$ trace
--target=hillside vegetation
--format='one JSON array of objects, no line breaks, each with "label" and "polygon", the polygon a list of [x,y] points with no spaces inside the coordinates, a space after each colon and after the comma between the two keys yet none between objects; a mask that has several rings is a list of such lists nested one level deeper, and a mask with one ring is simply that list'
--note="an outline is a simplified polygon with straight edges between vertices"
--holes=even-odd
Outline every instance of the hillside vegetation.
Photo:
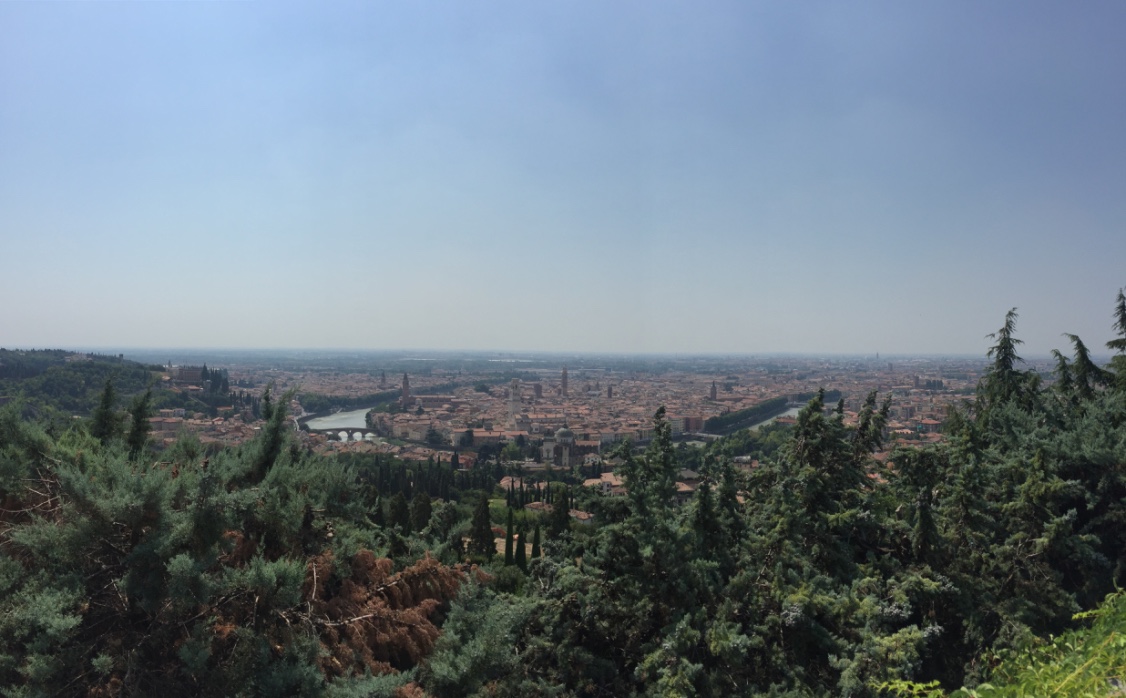
[{"label": "hillside vegetation", "polygon": [[[50,435],[12,404],[0,411],[0,689],[5,695],[698,696],[1035,695],[1112,695],[1122,677],[1122,600],[1113,594],[1126,578],[1126,300],[1118,293],[1112,365],[1100,368],[1077,336],[1050,386],[1020,364],[1015,311],[1009,312],[989,351],[990,367],[975,396],[951,416],[946,442],[877,459],[891,398],[869,394],[855,428],[844,425],[842,409],[815,395],[788,432],[736,433],[692,457],[703,481],[688,501],[678,500],[676,479],[683,465],[662,408],[654,417],[655,437],[644,453],[623,446],[616,454],[628,496],[610,497],[555,482],[542,489],[499,490],[500,464],[480,463],[472,472],[376,457],[324,458],[300,449],[286,427],[283,399],[261,405],[267,423],[257,441],[208,456],[189,438],[158,454],[133,435],[91,434],[96,420]],[[736,470],[730,455],[753,452],[761,464],[751,471]],[[575,525],[566,514],[571,507],[594,513],[594,525]],[[534,500],[555,505],[553,511],[508,510]],[[511,555],[497,555],[496,535],[516,544]]]}]

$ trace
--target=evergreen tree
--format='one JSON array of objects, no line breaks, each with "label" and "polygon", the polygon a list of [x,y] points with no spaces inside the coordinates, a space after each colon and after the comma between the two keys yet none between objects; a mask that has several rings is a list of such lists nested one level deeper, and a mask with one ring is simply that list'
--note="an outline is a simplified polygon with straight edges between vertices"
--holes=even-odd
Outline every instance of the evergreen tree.
[{"label": "evergreen tree", "polygon": [[470,553],[484,556],[488,560],[492,558],[495,553],[495,543],[491,525],[488,496],[482,491],[475,505],[471,523],[469,546]]},{"label": "evergreen tree", "polygon": [[281,456],[288,434],[285,428],[288,404],[295,392],[291,390],[283,394],[277,405],[270,404],[268,388],[263,399],[263,413],[268,415],[265,426],[262,430],[262,438],[254,443],[255,451],[251,460],[251,466],[246,478],[249,483],[256,483],[263,480]]},{"label": "evergreen tree", "polygon": [[559,487],[551,513],[548,522],[548,535],[553,538],[557,538],[569,529],[570,520],[569,509],[567,503],[567,494],[565,488]]},{"label": "evergreen tree", "polygon": [[136,460],[142,452],[147,441],[151,428],[149,417],[151,413],[151,403],[152,395],[151,390],[147,390],[143,395],[134,399],[130,410],[131,418],[130,428],[126,440],[129,451],[130,459]]},{"label": "evergreen tree", "polygon": [[1078,336],[1071,334],[1065,334],[1072,342],[1075,352],[1072,367],[1073,383],[1080,399],[1087,400],[1092,398],[1097,387],[1104,386],[1109,383],[1109,374],[1098,366],[1091,360],[1088,349]]},{"label": "evergreen tree", "polygon": [[1126,295],[1122,289],[1119,289],[1116,301],[1114,314],[1115,320],[1113,327],[1119,336],[1111,340],[1106,343],[1107,348],[1112,350],[1120,354],[1126,354]]},{"label": "evergreen tree", "polygon": [[1059,394],[1066,397],[1071,395],[1074,389],[1074,381],[1072,373],[1072,369],[1069,360],[1059,350],[1053,349],[1051,352],[1056,361],[1056,366],[1054,370],[1056,377],[1054,388]]},{"label": "evergreen tree", "polygon": [[523,526],[521,531],[518,535],[514,537],[514,542],[515,550],[514,561],[517,567],[523,571],[527,571],[527,555],[525,547],[525,536]]},{"label": "evergreen tree", "polygon": [[1116,300],[1114,329],[1119,336],[1107,342],[1107,348],[1115,351],[1116,355],[1112,357],[1110,367],[1114,377],[1114,384],[1117,390],[1126,392],[1126,294],[1120,289]]},{"label": "evergreen tree", "polygon": [[1015,337],[1015,324],[1018,316],[1015,308],[1011,308],[1006,315],[1004,325],[996,332],[986,336],[997,341],[988,351],[987,355],[992,361],[978,387],[979,417],[987,417],[993,409],[1007,402],[1012,401],[1025,408],[1031,408],[1039,384],[1035,373],[1028,371],[1020,371],[1015,367],[1024,360],[1017,354],[1017,347],[1024,342]]},{"label": "evergreen tree", "polygon": [[386,518],[384,512],[384,505],[383,498],[377,496],[373,508],[372,520],[377,528],[384,528],[386,525]]},{"label": "evergreen tree", "polygon": [[411,527],[414,531],[419,532],[423,531],[429,524],[432,514],[432,504],[431,499],[428,493],[420,488],[412,498],[410,510]]},{"label": "evergreen tree", "polygon": [[403,533],[410,533],[411,529],[411,519],[409,506],[405,497],[400,490],[391,499],[389,505],[389,523],[393,526],[398,526]]},{"label": "evergreen tree", "polygon": [[120,436],[122,426],[120,416],[116,410],[116,396],[112,380],[107,378],[98,405],[93,413],[90,426],[90,433],[104,445]]},{"label": "evergreen tree", "polygon": [[507,566],[514,564],[514,551],[513,547],[514,527],[514,521],[513,510],[509,507],[507,518],[505,544],[505,557],[504,564]]},{"label": "evergreen tree", "polygon": [[541,557],[541,537],[540,524],[537,522],[534,529],[531,551],[531,556],[534,561]]},{"label": "evergreen tree", "polygon": [[671,426],[666,418],[665,408],[661,406],[653,416],[654,436],[643,458],[634,458],[630,444],[624,441],[617,454],[625,461],[621,467],[635,514],[643,518],[667,519],[667,511],[673,506],[676,489],[677,466],[672,441]]},{"label": "evergreen tree", "polygon": [[271,387],[267,386],[262,396],[260,403],[260,417],[268,422],[273,416],[273,405],[271,395]]}]

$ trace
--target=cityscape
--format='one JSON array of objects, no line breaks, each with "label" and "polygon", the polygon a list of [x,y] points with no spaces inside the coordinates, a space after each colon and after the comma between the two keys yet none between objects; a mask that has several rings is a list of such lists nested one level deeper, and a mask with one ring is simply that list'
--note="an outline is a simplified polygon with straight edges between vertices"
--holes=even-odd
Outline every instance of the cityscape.
[{"label": "cityscape", "polygon": [[[531,368],[554,360],[530,359],[518,370],[455,370],[458,361],[432,362],[423,373],[393,373],[373,368],[363,372],[278,370],[272,364],[210,365],[228,370],[232,382],[257,398],[269,386],[278,395],[291,388],[349,402],[364,396],[383,395],[384,406],[369,413],[352,408],[336,419],[305,411],[298,394],[290,405],[295,424],[303,424],[302,437],[315,449],[329,451],[351,450],[384,452],[413,460],[448,459],[471,429],[474,446],[519,444],[528,460],[565,425],[576,435],[573,457],[596,455],[625,439],[642,445],[652,439],[652,416],[659,407],[665,406],[674,437],[707,439],[706,421],[784,397],[784,402],[769,418],[795,411],[820,389],[841,391],[847,423],[854,423],[866,395],[873,390],[882,396],[892,396],[891,418],[886,426],[889,444],[904,445],[933,443],[941,438],[941,426],[949,408],[971,398],[984,365],[980,360],[900,357],[890,362],[871,359],[797,359],[736,362],[701,358],[646,365],[642,360],[619,361],[615,371],[587,359],[574,368]],[[251,415],[220,407],[216,416],[170,409],[152,418],[154,432],[170,442],[185,428],[207,441],[234,444],[252,437],[255,427]],[[190,368],[172,366],[165,375],[175,390],[202,391]],[[523,377],[499,378],[516,372]]]}]

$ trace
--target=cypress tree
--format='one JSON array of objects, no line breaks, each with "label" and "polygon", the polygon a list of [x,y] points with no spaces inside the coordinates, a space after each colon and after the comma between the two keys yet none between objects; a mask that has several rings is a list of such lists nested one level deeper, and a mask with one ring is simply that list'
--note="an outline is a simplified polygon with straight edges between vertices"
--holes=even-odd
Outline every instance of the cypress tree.
[{"label": "cypress tree", "polygon": [[538,522],[535,527],[532,543],[531,554],[533,560],[539,559],[541,556],[541,548],[540,544],[541,536],[540,525]]},{"label": "cypress tree", "polygon": [[430,496],[420,488],[411,501],[411,509],[410,513],[411,525],[414,531],[418,532],[426,528],[429,524],[432,513],[432,506]]},{"label": "cypress tree", "polygon": [[384,505],[381,497],[377,497],[374,505],[373,520],[375,525],[380,528],[384,528],[386,525],[386,519],[384,513]]},{"label": "cypress tree", "polygon": [[567,494],[564,489],[560,489],[559,493],[549,519],[549,533],[553,538],[557,537],[569,529],[569,509],[567,505]]},{"label": "cypress tree", "polygon": [[130,411],[132,420],[127,438],[130,459],[136,459],[141,453],[146,443],[151,427],[149,420],[149,415],[151,411],[151,390],[147,390],[144,395],[134,400]]},{"label": "cypress tree", "polygon": [[391,499],[389,509],[389,517],[391,525],[400,527],[404,533],[409,533],[411,529],[411,519],[408,505],[405,497],[401,491]]},{"label": "cypress tree", "polygon": [[517,540],[515,538],[515,563],[522,571],[526,571],[527,567],[527,561],[524,536],[522,531]]},{"label": "cypress tree", "polygon": [[104,386],[98,406],[93,413],[89,432],[104,445],[120,435],[121,421],[115,410],[116,395],[111,379],[107,379]]},{"label": "cypress tree", "polygon": [[264,392],[261,400],[260,415],[262,419],[269,421],[273,414],[272,400],[270,393],[270,387],[268,386]]},{"label": "cypress tree", "polygon": [[509,507],[507,519],[505,545],[505,565],[510,567],[514,562],[513,550],[514,538],[514,521],[513,510]]},{"label": "cypress tree", "polygon": [[482,555],[488,560],[492,558],[495,553],[495,545],[490,520],[488,497],[485,493],[481,493],[474,510],[472,519],[469,546],[469,552]]}]

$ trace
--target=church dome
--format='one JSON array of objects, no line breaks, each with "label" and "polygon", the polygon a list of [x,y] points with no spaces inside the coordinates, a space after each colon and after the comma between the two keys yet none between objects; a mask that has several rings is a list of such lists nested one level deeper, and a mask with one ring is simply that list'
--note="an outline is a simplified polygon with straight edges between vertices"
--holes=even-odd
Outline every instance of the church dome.
[{"label": "church dome", "polygon": [[574,439],[574,432],[565,425],[555,432],[555,439],[558,441],[562,441],[567,440],[569,441]]}]

